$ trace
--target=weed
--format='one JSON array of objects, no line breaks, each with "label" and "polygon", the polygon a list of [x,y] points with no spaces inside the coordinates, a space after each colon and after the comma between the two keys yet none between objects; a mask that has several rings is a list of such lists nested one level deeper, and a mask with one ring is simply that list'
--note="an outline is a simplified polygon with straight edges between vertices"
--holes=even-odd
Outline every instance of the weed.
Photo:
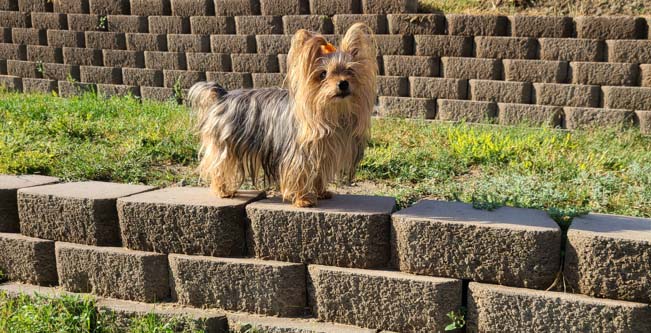
[{"label": "weed", "polygon": [[44,65],[42,61],[37,61],[35,67],[36,65],[36,71],[42,75],[43,77],[45,74],[45,70]]},{"label": "weed", "polygon": [[103,15],[98,18],[97,30],[106,31],[108,30],[108,17],[105,15]]},{"label": "weed", "polygon": [[185,99],[184,92],[182,87],[182,83],[180,78],[177,78],[174,83],[173,86],[173,95],[174,99],[177,103],[178,104],[183,104],[183,103]]},{"label": "weed", "polygon": [[451,321],[452,322],[445,327],[445,331],[451,331],[463,328],[466,324],[466,318],[465,318],[467,311],[465,307],[459,307],[461,308],[457,311],[452,311],[446,314],[447,316]]},{"label": "weed", "polygon": [[229,333],[261,333],[265,332],[251,324],[246,324],[240,325],[238,328],[229,330],[232,331]]}]

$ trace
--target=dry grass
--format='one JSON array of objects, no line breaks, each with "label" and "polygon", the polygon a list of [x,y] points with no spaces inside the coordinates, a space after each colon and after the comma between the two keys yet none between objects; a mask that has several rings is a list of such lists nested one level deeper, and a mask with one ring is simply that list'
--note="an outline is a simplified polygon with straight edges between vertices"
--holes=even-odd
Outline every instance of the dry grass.
[{"label": "dry grass", "polygon": [[528,0],[419,0],[419,12],[446,13],[482,14],[523,15],[567,15],[571,16],[590,15],[651,15],[651,2],[647,0]]}]

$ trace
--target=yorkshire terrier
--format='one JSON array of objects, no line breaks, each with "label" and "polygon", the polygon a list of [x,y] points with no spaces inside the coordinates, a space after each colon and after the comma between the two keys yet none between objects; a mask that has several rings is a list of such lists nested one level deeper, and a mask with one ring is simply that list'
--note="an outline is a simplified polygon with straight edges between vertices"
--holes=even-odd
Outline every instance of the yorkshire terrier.
[{"label": "yorkshire terrier", "polygon": [[212,191],[221,197],[233,197],[246,178],[255,184],[262,171],[264,183],[278,185],[284,200],[291,200],[296,207],[308,207],[316,205],[318,199],[329,199],[333,194],[327,190],[328,184],[339,179],[351,180],[369,139],[371,116],[376,98],[376,78],[378,70],[375,44],[369,28],[359,22],[349,28],[337,49],[321,35],[303,30],[296,32],[292,39],[287,59],[287,74],[283,85],[287,89],[275,88],[247,89],[227,91],[215,82],[201,82],[194,85],[189,91],[189,103],[197,114],[201,145],[199,170],[203,178],[210,179]]}]

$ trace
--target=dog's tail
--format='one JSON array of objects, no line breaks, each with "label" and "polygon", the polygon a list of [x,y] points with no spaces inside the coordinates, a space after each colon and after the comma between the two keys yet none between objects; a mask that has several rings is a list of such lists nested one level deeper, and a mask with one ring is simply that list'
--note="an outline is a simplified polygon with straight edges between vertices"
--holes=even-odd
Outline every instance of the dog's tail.
[{"label": "dog's tail", "polygon": [[199,124],[203,123],[211,107],[221,99],[227,92],[225,89],[215,82],[198,82],[191,87],[188,94],[188,101],[191,108],[196,115]]}]

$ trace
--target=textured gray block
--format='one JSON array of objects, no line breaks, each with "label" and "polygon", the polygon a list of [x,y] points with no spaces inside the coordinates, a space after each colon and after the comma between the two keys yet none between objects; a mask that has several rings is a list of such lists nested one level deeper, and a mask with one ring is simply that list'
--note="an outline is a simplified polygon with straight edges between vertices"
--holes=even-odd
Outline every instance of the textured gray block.
[{"label": "textured gray block", "polygon": [[404,13],[416,13],[418,9],[418,0],[362,0],[362,9],[365,14],[381,14]]},{"label": "textured gray block", "polygon": [[471,205],[457,202],[447,202],[424,200],[411,207],[400,211],[392,215],[392,248],[394,262],[401,271],[416,274],[467,279],[484,282],[538,289],[545,289],[551,285],[560,266],[561,232],[555,222],[542,211],[505,207],[490,211],[474,209]]},{"label": "textured gray block", "polygon": [[111,32],[134,33],[146,33],[148,30],[148,20],[146,16],[124,15],[108,15],[107,18],[107,30]]},{"label": "textured gray block", "polygon": [[257,52],[263,54],[272,54],[276,55],[281,54],[287,54],[290,48],[291,44],[291,40],[292,36],[288,35],[255,35],[257,46]]},{"label": "textured gray block", "polygon": [[651,111],[651,88],[643,87],[614,87],[602,86],[604,107],[608,108],[617,109],[642,110]]},{"label": "textured gray block", "polygon": [[64,30],[47,30],[47,41],[49,46],[58,47],[83,47],[85,43],[85,38],[83,32],[70,31]]},{"label": "textured gray block", "polygon": [[253,73],[275,73],[279,72],[279,67],[277,55],[265,54],[231,54],[231,59],[232,67],[234,72]]},{"label": "textured gray block", "polygon": [[406,35],[376,35],[375,38],[378,48],[378,55],[413,55],[413,37]]},{"label": "textured gray block", "polygon": [[542,105],[566,106],[577,107],[598,107],[600,104],[600,97],[601,93],[600,86],[565,84],[542,83],[534,83],[533,86],[534,91],[533,100],[534,103]]},{"label": "textured gray block", "polygon": [[507,35],[508,20],[507,17],[492,15],[468,15],[452,14],[446,16],[448,24],[448,31],[450,35],[473,36],[503,36]]},{"label": "textured gray block", "polygon": [[441,60],[441,75],[447,78],[470,79],[497,80],[501,78],[502,64],[500,60],[496,59],[465,58],[457,57],[443,57]]},{"label": "textured gray block", "polygon": [[447,322],[445,314],[458,309],[461,305],[461,294],[462,284],[460,280],[417,276],[397,272],[355,269],[310,265],[308,269],[309,273],[309,286],[310,304],[319,320],[349,324],[381,330],[389,330],[398,332],[419,331],[441,332]]},{"label": "textured gray block", "polygon": [[114,96],[124,97],[125,96],[140,96],[140,87],[118,84],[97,84],[97,93],[101,96],[107,98]]},{"label": "textured gray block", "polygon": [[189,53],[200,52],[211,52],[210,40],[209,36],[201,35],[179,34],[167,34],[168,41],[167,42],[168,47],[168,51],[173,52],[185,52]]},{"label": "textured gray block", "polygon": [[632,39],[645,38],[647,28],[644,18],[638,17],[614,16],[584,16],[575,18],[577,35],[578,38],[585,38],[606,40],[607,39]]},{"label": "textured gray block", "polygon": [[479,58],[517,59],[532,59],[537,58],[538,44],[536,39],[527,37],[486,37],[480,36],[475,38],[476,48],[476,56]]},{"label": "textured gray block", "polygon": [[620,63],[579,62],[572,62],[570,65],[570,70],[571,82],[577,84],[604,85],[610,85],[615,86],[619,85],[628,86],[633,86],[637,84],[639,76],[639,66],[634,64]]},{"label": "textured gray block", "polygon": [[545,83],[563,83],[567,81],[568,75],[568,63],[564,61],[527,60],[516,60],[504,59],[503,62],[505,80],[510,81]]},{"label": "textured gray block", "polygon": [[300,29],[304,29],[324,34],[334,34],[334,27],[330,17],[322,15],[286,15],[282,17],[283,25],[283,30],[285,34],[293,34]]},{"label": "textured gray block", "polygon": [[361,22],[365,24],[370,28],[373,33],[378,34],[386,34],[388,30],[387,27],[386,15],[372,15],[350,14],[339,14],[334,16],[332,20],[333,22],[335,34],[344,35],[346,32],[354,23]]},{"label": "textured gray block", "polygon": [[233,54],[250,53],[256,53],[256,43],[255,36],[251,35],[211,35],[211,49],[213,53]]},{"label": "textured gray block", "polygon": [[213,16],[192,16],[190,18],[191,30],[192,34],[209,35],[230,34],[234,34],[236,30],[235,25],[235,21],[233,17]]},{"label": "textured gray block", "polygon": [[256,15],[260,15],[260,7],[259,0],[215,0],[215,14],[218,16],[233,16]]},{"label": "textured gray block", "polygon": [[595,108],[573,107],[564,107],[565,119],[565,127],[569,129],[579,129],[605,127],[618,128],[624,128],[632,126],[634,122],[634,112],[629,110]]},{"label": "textured gray block", "polygon": [[457,100],[439,99],[437,102],[437,119],[444,121],[461,121],[474,123],[493,122],[495,117],[497,116],[497,105],[493,102],[485,102],[475,101]]},{"label": "textured gray block", "polygon": [[279,73],[252,73],[253,88],[258,89],[258,88],[273,87],[282,87],[286,75]]},{"label": "textured gray block", "polygon": [[575,218],[568,232],[568,242],[564,272],[570,288],[576,292],[595,297],[646,303],[651,303],[651,261],[647,260],[651,255],[651,219],[646,219],[613,215],[595,214],[590,214],[585,216]]},{"label": "textured gray block", "polygon": [[0,232],[19,232],[19,224],[17,200],[17,191],[22,188],[44,185],[48,184],[57,183],[60,179],[53,177],[34,175],[0,175]]},{"label": "textured gray block", "polygon": [[120,245],[119,227],[115,205],[117,198],[153,189],[148,186],[117,184],[98,182],[77,182],[18,189],[18,202],[21,233],[29,236],[54,240],[96,245]]},{"label": "textured gray block", "polygon": [[404,97],[409,96],[409,82],[406,77],[394,76],[378,76],[377,79],[378,96],[396,96]]},{"label": "textured gray block", "polygon": [[323,15],[332,16],[338,14],[356,14],[361,12],[361,2],[356,0],[309,0],[311,14]]},{"label": "textured gray block", "polygon": [[96,295],[121,299],[145,302],[160,302],[170,297],[170,290],[167,255],[128,250],[114,247],[98,247],[60,242],[55,244],[59,283],[64,289],[73,292],[91,293]]},{"label": "textured gray block", "polygon": [[321,322],[315,319],[309,318],[283,318],[245,314],[241,313],[227,313],[228,327],[232,330],[239,332],[251,327],[255,330],[270,333],[288,333],[292,332],[303,333],[376,333],[378,330],[367,329],[341,324]]},{"label": "textured gray block", "polygon": [[196,83],[201,81],[205,81],[205,73],[198,71],[174,70],[163,70],[164,78],[164,87],[171,88],[179,87],[183,89],[188,89]]},{"label": "textured gray block", "polygon": [[125,247],[136,250],[172,253],[195,254],[213,256],[239,256],[245,254],[245,204],[261,198],[263,194],[259,192],[245,192],[234,198],[226,199],[219,199],[207,188],[181,187],[172,187],[160,190],[152,191],[118,199],[117,206],[123,243]]},{"label": "textured gray block", "polygon": [[126,38],[127,50],[136,51],[163,51],[167,50],[167,40],[165,34],[134,33],[127,33]]},{"label": "textured gray block", "polygon": [[287,316],[294,316],[304,314],[306,306],[306,274],[304,265],[252,259],[221,258],[172,254],[169,258],[171,273],[174,289],[173,295],[179,303],[200,307],[214,307],[227,310],[251,312],[261,314]]},{"label": "textured gray block", "polygon": [[280,16],[287,15],[292,15],[309,14],[309,4],[308,0],[260,0],[261,15],[276,15]]},{"label": "textured gray block", "polygon": [[473,41],[472,37],[437,35],[414,35],[415,47],[415,55],[424,55],[444,57],[473,57]]},{"label": "textured gray block", "polygon": [[[251,222],[247,235],[251,238],[249,242],[250,252],[257,258],[268,260],[277,260],[363,268],[376,267],[384,267],[388,261],[389,247],[389,217],[395,206],[395,199],[387,197],[372,197],[344,195],[336,195],[333,199],[319,201],[316,208],[297,208],[276,198],[251,203],[246,207],[247,215]],[[295,242],[306,237],[310,238],[310,242]]]},{"label": "textured gray block", "polygon": [[530,82],[513,82],[505,81],[483,80],[469,80],[470,99],[481,101],[489,101],[505,103],[522,103],[527,104],[531,102],[532,86]]},{"label": "textured gray block", "polygon": [[246,35],[269,34],[283,34],[283,25],[281,16],[236,16],[235,21],[236,31],[238,35]]},{"label": "textured gray block", "polygon": [[513,36],[521,37],[548,38],[563,38],[572,37],[574,29],[574,24],[571,17],[535,16],[530,16],[516,15],[511,18],[511,24],[513,32]]},{"label": "textured gray block", "polygon": [[417,76],[421,77],[438,76],[439,72],[439,58],[428,56],[396,56],[386,55],[383,57],[384,73],[391,76]]},{"label": "textured gray block", "polygon": [[500,103],[498,105],[499,123],[503,125],[510,125],[525,124],[535,126],[560,127],[562,124],[563,109],[559,106],[548,106],[536,105],[520,104]]},{"label": "textured gray block", "polygon": [[436,111],[435,99],[425,98],[403,97],[399,97],[379,96],[379,104],[376,110],[378,116],[405,118],[434,119]]},{"label": "textured gray block", "polygon": [[9,280],[18,281],[25,283],[41,285],[53,285],[57,284],[57,272],[53,241],[44,240],[23,236],[19,234],[7,233],[0,233],[0,269]]},{"label": "textured gray block", "polygon": [[432,35],[443,34],[445,33],[446,25],[445,16],[438,14],[389,14],[387,16],[389,33],[394,34],[426,35]]},{"label": "textured gray block", "polygon": [[639,64],[646,63],[651,63],[651,40],[607,40],[608,60],[609,62],[628,63],[635,63]]},{"label": "textured gray block", "polygon": [[495,332],[499,331],[532,332],[647,332],[651,329],[651,307],[645,304],[599,299],[584,296],[558,292],[549,292],[484,284],[472,282],[469,285],[468,301],[467,332]]},{"label": "textured gray block", "polygon": [[195,71],[215,71],[220,72],[231,71],[231,59],[229,54],[211,53],[186,53],[187,66],[188,70]]},{"label": "textured gray block", "polygon": [[183,70],[187,69],[187,66],[185,53],[175,52],[168,52],[148,51],[144,52],[145,59],[145,63],[146,67],[150,69],[169,70]]},{"label": "textured gray block", "polygon": [[188,18],[173,16],[148,16],[149,24],[149,33],[160,34],[185,34],[190,33],[190,22]]},{"label": "textured gray block", "polygon": [[23,78],[22,82],[23,86],[23,92],[28,93],[37,93],[50,94],[58,91],[57,82],[56,80],[45,79],[37,78]]},{"label": "textured gray block", "polygon": [[245,88],[252,88],[252,78],[250,73],[243,73],[221,72],[207,72],[206,75],[208,81],[214,81],[218,83],[223,87],[228,90],[240,89]]},{"label": "textured gray block", "polygon": [[465,99],[467,96],[468,85],[466,80],[442,78],[409,77],[410,97],[426,98],[460,99]]},{"label": "textured gray block", "polygon": [[591,39],[559,38],[539,38],[540,48],[540,59],[545,60],[583,61],[600,61],[604,59],[605,55],[605,43],[602,41]]}]

